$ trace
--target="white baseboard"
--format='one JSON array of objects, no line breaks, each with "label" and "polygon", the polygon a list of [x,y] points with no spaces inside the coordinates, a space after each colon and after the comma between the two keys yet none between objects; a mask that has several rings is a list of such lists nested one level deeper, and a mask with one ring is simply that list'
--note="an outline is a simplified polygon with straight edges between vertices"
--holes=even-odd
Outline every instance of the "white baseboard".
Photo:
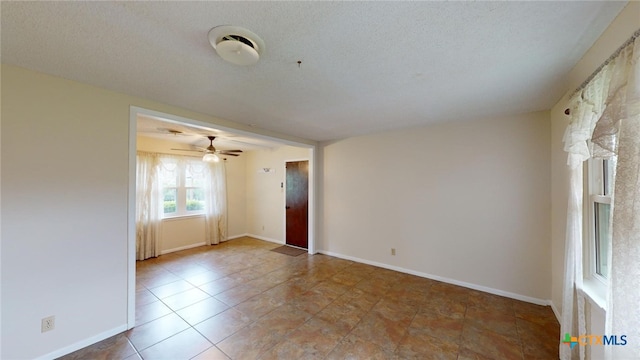
[{"label": "white baseboard", "polygon": [[548,305],[550,306],[554,313],[559,323],[561,322],[561,315],[560,313],[553,302],[554,301],[548,300]]},{"label": "white baseboard", "polygon": [[170,253],[189,249],[206,245],[205,241],[200,243],[197,243],[183,246],[175,248],[165,250],[161,251],[160,255],[162,255]]},{"label": "white baseboard", "polygon": [[122,325],[117,327],[80,341],[73,344],[60,349],[54,351],[42,356],[36,358],[36,360],[48,360],[55,359],[81,349],[118,334],[127,330],[127,324]]},{"label": "white baseboard", "polygon": [[332,252],[321,250],[317,252],[327,255],[353,261],[379,267],[430,279],[443,282],[468,288],[492,294],[510,298],[544,306],[549,305],[550,300],[545,300],[509,292],[501,290],[483,286],[457,280],[417,271],[400,267],[359,258]]},{"label": "white baseboard", "polygon": [[[163,250],[161,251],[160,255],[164,255],[170,253],[202,246],[206,245],[205,241],[200,243],[197,243],[169,249]],[[252,237],[271,242],[282,243],[281,241],[246,233],[227,237],[223,242],[243,237]]]},{"label": "white baseboard", "polygon": [[266,237],[253,234],[247,234],[244,236],[252,237],[257,239],[271,242],[283,245],[286,243],[282,240],[279,240]]}]

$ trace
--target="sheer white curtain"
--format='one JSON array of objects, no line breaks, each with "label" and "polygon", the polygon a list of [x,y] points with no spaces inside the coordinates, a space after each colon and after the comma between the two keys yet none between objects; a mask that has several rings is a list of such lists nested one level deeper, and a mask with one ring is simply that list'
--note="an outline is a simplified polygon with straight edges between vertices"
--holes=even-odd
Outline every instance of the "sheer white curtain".
[{"label": "sheer white curtain", "polygon": [[158,256],[159,252],[160,230],[160,225],[162,214],[162,205],[161,201],[159,171],[160,163],[158,154],[138,152],[136,159],[136,259],[141,260]]},{"label": "sheer white curtain", "polygon": [[[590,139],[597,122],[604,110],[607,91],[610,78],[610,68],[606,67],[597,74],[583,91],[575,95],[571,102],[571,121],[564,135],[564,149],[568,154],[568,164],[570,171],[570,177],[565,249],[565,266],[561,328],[561,334],[586,334],[585,299],[582,291],[583,277],[583,162],[591,157]],[[575,358],[585,359],[585,347],[577,346],[572,349],[565,344],[560,343],[560,358],[564,360]]]},{"label": "sheer white curtain", "polygon": [[226,240],[227,234],[227,202],[226,179],[226,171],[224,162],[216,163],[205,163],[208,176],[205,177],[205,242],[209,245],[219,244],[222,241]]},{"label": "sheer white curtain", "polygon": [[[612,78],[607,97],[607,107],[595,128],[592,141],[598,144],[600,148],[617,153],[617,165],[615,179],[612,224],[612,242],[610,254],[611,273],[607,299],[606,330],[607,335],[627,335],[628,342],[626,346],[608,346],[605,352],[607,359],[632,359],[640,356],[640,276],[640,41],[636,39],[634,43],[624,49],[613,65]],[[616,133],[617,135],[617,152],[616,151]]]},{"label": "sheer white curtain", "polygon": [[[565,273],[561,334],[585,334],[584,298],[579,290],[582,285],[582,228],[582,205],[583,191],[582,163],[591,156],[600,157],[618,156],[613,197],[612,236],[609,264],[611,264],[607,301],[606,326],[606,335],[627,335],[627,339],[640,339],[640,311],[636,310],[640,302],[640,98],[639,41],[634,41],[619,52],[572,100],[571,121],[564,138],[571,173],[566,242]],[[637,358],[640,353],[640,341],[628,341],[627,346],[606,346],[606,354],[609,359]],[[584,347],[576,346],[572,351],[568,346],[560,344],[560,359],[584,358]]]},{"label": "sheer white curtain", "polygon": [[[561,325],[561,334],[586,334],[585,309],[585,300],[581,291],[583,275],[582,259],[583,219],[583,161],[589,158],[589,152],[588,141],[595,124],[596,115],[592,106],[588,106],[574,98],[571,111],[572,117],[564,137],[564,150],[568,152],[568,163],[570,170],[570,176],[565,249],[565,268],[563,288],[563,299]],[[561,359],[566,360],[577,357],[584,360],[584,348],[576,346],[572,349],[564,344],[560,343],[559,353]]]}]

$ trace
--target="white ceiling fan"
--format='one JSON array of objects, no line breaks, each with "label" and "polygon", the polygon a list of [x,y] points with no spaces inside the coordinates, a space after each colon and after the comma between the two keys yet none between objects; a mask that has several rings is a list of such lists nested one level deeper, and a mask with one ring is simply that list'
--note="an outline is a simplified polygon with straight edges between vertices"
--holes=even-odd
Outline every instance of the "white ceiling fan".
[{"label": "white ceiling fan", "polygon": [[197,149],[181,149],[173,148],[170,150],[185,151],[195,151],[204,153],[202,160],[206,162],[218,162],[220,159],[218,155],[239,156],[239,152],[240,153],[244,152],[241,150],[217,150],[213,145],[213,141],[217,138],[214,136],[206,136],[210,141],[210,145],[205,148],[194,146]]}]

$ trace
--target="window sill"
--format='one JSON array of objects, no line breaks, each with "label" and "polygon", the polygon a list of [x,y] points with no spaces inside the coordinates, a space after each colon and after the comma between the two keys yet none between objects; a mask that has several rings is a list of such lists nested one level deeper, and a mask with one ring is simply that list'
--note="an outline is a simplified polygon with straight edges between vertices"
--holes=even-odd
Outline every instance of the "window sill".
[{"label": "window sill", "polygon": [[170,216],[162,218],[162,221],[166,221],[183,220],[193,218],[200,218],[205,216],[205,214],[201,213],[197,214],[179,215],[174,216]]},{"label": "window sill", "polygon": [[603,311],[606,311],[606,296],[607,288],[605,284],[600,281],[596,279],[591,278],[583,279],[583,285],[581,289],[579,289],[584,296],[591,302],[598,307]]}]

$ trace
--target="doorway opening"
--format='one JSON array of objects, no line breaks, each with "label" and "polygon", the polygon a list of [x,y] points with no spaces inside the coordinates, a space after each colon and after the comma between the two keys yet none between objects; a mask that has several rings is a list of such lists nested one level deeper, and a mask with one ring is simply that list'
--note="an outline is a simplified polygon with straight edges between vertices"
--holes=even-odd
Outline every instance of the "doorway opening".
[{"label": "doorway opening", "polygon": [[[308,149],[309,158],[307,167],[308,183],[307,236],[307,245],[308,253],[315,254],[315,199],[314,192],[315,186],[314,169],[316,165],[314,161],[316,154],[315,145],[282,139],[221,125],[214,123],[185,118],[178,116],[137,107],[131,105],[130,110],[129,137],[129,173],[128,222],[127,258],[128,270],[128,307],[127,320],[128,328],[133,328],[135,324],[136,269],[136,226],[135,221],[136,207],[135,203],[136,195],[136,155],[139,143],[139,119],[150,118],[160,120],[169,125],[169,130],[175,127],[184,127],[197,130],[202,136],[204,132],[213,132],[229,134],[230,140],[237,140],[243,138],[251,138],[256,139],[256,143],[275,143],[285,146],[295,147]],[[182,136],[169,131],[167,136]],[[284,222],[278,222],[275,226],[282,226]],[[250,171],[257,173],[252,169],[247,169],[247,175]],[[285,243],[286,239],[282,238],[281,243]],[[282,234],[287,233],[283,227]],[[244,235],[252,235],[247,231]],[[216,140],[222,142],[222,137]]]}]

